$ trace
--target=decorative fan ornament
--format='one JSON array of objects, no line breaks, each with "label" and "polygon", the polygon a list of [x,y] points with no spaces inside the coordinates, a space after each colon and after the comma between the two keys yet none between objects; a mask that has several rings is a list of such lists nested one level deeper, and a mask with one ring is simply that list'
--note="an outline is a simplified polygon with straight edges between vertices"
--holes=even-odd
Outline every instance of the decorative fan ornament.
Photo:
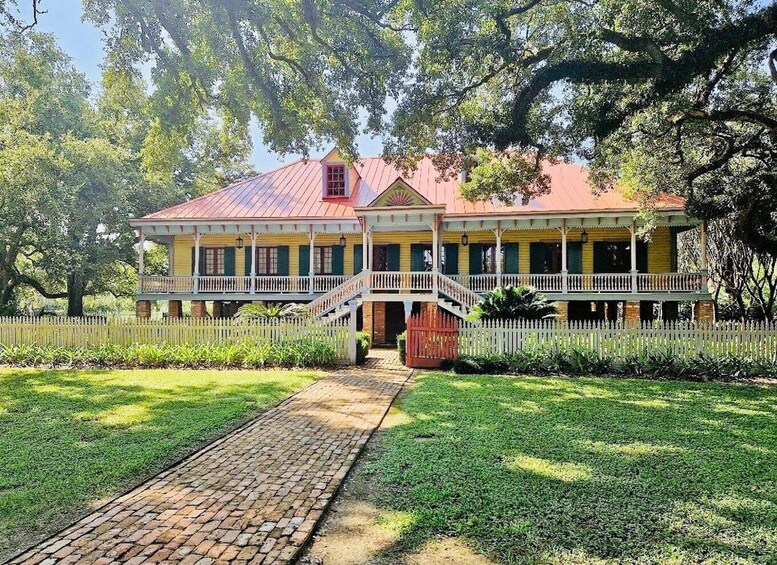
[{"label": "decorative fan ornament", "polygon": [[412,196],[406,192],[402,191],[396,191],[387,198],[386,202],[386,206],[412,206],[414,203]]}]

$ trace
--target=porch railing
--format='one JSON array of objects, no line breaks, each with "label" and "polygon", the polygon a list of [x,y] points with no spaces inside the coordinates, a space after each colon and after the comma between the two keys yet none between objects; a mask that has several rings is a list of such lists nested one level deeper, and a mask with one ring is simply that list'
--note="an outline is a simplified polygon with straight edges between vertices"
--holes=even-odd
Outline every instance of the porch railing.
[{"label": "porch railing", "polygon": [[[239,294],[260,293],[283,294],[301,294],[308,293],[311,289],[311,280],[309,276],[236,276],[141,276],[139,280],[139,294],[195,294],[199,293],[222,294],[234,293]],[[322,275],[313,277],[313,285],[312,292],[317,293],[325,293],[335,288],[347,280],[349,276],[338,276]]]},{"label": "porch railing", "polygon": [[569,274],[565,277],[561,274],[517,274],[447,275],[454,280],[476,292],[482,293],[490,291],[500,285],[526,285],[536,287],[540,292],[553,293],[669,293],[702,293],[705,287],[704,276],[699,273],[638,273],[635,278],[629,273],[605,274]]},{"label": "porch railing", "polygon": [[[446,275],[451,280],[476,293],[488,292],[500,285],[530,285],[543,292],[559,294],[592,293],[701,293],[707,289],[704,275],[697,273],[619,273],[613,274],[516,274]],[[305,294],[311,292],[311,278],[307,276],[246,276],[238,277],[216,276],[142,276],[139,281],[139,293],[144,294]],[[439,279],[435,279],[432,272],[390,272],[370,272],[364,282],[364,286],[372,292],[433,292],[439,290]],[[312,280],[312,292],[319,295],[329,292],[351,279],[350,275],[315,275]]]},{"label": "porch railing", "polygon": [[384,291],[431,291],[435,289],[435,280],[432,272],[406,272],[383,271],[379,272],[370,272],[367,285],[370,290],[379,292]]}]

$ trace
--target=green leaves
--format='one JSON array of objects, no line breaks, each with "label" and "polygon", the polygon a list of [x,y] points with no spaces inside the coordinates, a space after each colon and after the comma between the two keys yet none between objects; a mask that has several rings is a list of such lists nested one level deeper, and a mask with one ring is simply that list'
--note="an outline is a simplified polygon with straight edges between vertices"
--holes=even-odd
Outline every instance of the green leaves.
[{"label": "green leaves", "polygon": [[277,303],[268,303],[259,305],[249,304],[245,304],[239,308],[235,318],[238,323],[247,324],[269,319],[295,319],[307,317],[309,314],[305,305],[297,303],[289,303],[285,304]]},{"label": "green leaves", "polygon": [[535,159],[519,155],[507,153],[493,153],[483,149],[477,149],[475,159],[475,165],[469,172],[467,182],[463,183],[461,190],[462,196],[470,201],[485,200],[495,198],[507,205],[514,205],[517,192],[521,197],[525,205],[530,199],[550,192],[550,178],[542,172],[542,165]]},{"label": "green leaves", "polygon": [[378,133],[382,125],[386,99],[397,96],[403,83],[401,72],[407,67],[409,50],[398,28],[386,23],[394,18],[388,14],[394,4],[385,0],[362,0],[342,3],[278,0],[262,3],[251,0],[206,3],[193,0],[141,2],[137,0],[88,0],[84,2],[87,18],[108,28],[110,57],[117,71],[131,73],[150,58],[154,60],[154,115],[167,124],[177,125],[192,132],[198,119],[209,111],[216,111],[225,123],[235,119],[247,127],[251,114],[258,119],[267,145],[274,151],[306,154],[323,140],[336,143],[347,156],[355,157],[354,137],[359,133],[359,110],[366,112],[369,129]]},{"label": "green leaves", "polygon": [[518,287],[510,286],[500,287],[486,294],[482,300],[472,308],[471,314],[474,319],[493,320],[518,319],[537,320],[552,317],[558,312],[554,302],[548,302],[544,296],[533,288],[524,286]]},{"label": "green leaves", "polygon": [[81,314],[83,295],[107,292],[122,296],[134,292],[135,234],[128,221],[175,203],[211,191],[254,172],[244,161],[251,149],[246,127],[233,118],[220,121],[180,93],[173,100],[185,106],[172,118],[147,89],[139,72],[122,67],[119,52],[109,58],[98,100],[90,99],[90,86],[51,36],[34,34],[2,36],[0,51],[0,281],[0,310],[14,310],[15,289],[27,284],[50,297],[69,297],[69,313]]}]

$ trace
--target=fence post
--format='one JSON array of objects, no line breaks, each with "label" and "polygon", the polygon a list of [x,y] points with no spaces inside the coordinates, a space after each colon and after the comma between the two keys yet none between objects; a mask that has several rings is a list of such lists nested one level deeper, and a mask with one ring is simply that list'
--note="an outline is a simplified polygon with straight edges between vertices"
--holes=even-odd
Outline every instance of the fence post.
[{"label": "fence post", "polygon": [[349,341],[348,350],[349,360],[350,364],[355,365],[357,360],[357,353],[356,334],[357,322],[356,318],[358,305],[355,300],[348,303],[349,313],[348,336]]}]

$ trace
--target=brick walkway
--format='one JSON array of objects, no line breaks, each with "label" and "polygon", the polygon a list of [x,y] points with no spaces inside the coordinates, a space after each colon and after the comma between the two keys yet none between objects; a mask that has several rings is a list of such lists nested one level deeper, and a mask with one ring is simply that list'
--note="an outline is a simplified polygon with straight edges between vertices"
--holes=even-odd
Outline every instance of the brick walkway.
[{"label": "brick walkway", "polygon": [[309,536],[322,513],[408,376],[408,371],[399,364],[395,351],[373,350],[366,366],[334,372],[265,412],[245,426],[219,440],[11,561],[11,563],[200,563],[284,563],[291,560]]}]

